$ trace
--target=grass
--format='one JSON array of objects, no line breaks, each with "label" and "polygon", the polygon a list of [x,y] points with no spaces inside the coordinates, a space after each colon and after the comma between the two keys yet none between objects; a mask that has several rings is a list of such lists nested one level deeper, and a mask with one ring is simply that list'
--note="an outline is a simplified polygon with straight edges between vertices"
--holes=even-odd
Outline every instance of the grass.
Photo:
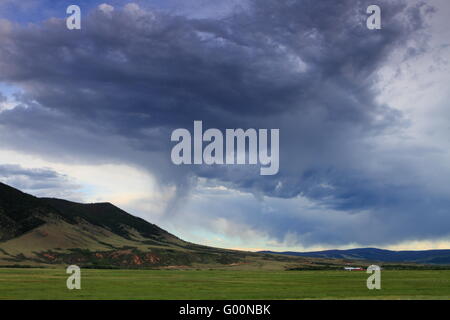
[{"label": "grass", "polygon": [[67,274],[64,269],[0,269],[0,299],[208,299],[373,299],[450,299],[450,270],[382,271],[382,290],[367,290],[366,285],[367,274],[363,272],[329,271],[255,271],[233,270],[92,270],[82,270],[81,290],[67,290],[66,285]]}]

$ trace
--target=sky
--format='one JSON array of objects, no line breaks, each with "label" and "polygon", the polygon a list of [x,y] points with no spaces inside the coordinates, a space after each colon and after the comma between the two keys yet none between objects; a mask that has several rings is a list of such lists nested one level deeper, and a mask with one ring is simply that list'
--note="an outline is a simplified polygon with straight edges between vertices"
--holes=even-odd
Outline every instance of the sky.
[{"label": "sky", "polygon": [[[204,0],[100,1],[0,0],[0,181],[35,195],[57,197],[80,202],[108,201],[171,232],[188,241],[226,248],[304,251],[334,248],[374,247],[393,249],[450,248],[450,69],[449,1],[282,0],[208,1]],[[179,127],[193,130],[194,120],[202,120],[204,128],[276,128],[280,130],[280,167],[277,175],[262,176],[254,165],[174,165],[171,160],[171,132]],[[366,27],[367,7],[375,3],[381,7],[382,29],[370,30]],[[81,7],[81,30],[67,30],[66,9],[71,3]]]}]

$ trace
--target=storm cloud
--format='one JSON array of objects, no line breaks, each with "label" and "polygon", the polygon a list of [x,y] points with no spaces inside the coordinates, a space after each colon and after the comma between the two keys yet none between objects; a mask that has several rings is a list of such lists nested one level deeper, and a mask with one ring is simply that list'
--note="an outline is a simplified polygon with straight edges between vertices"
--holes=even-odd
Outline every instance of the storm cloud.
[{"label": "storm cloud", "polygon": [[[402,60],[412,59],[427,50],[426,19],[434,10],[423,3],[378,1],[383,10],[383,30],[375,31],[366,29],[366,11],[369,1],[279,1],[257,0],[219,17],[195,17],[170,13],[132,4],[116,7],[104,4],[83,14],[82,31],[67,31],[64,19],[50,19],[40,23],[24,25],[7,20],[0,21],[0,81],[20,88],[16,108],[0,111],[1,145],[50,158],[61,158],[73,163],[126,163],[150,171],[162,185],[176,185],[177,197],[169,208],[180,211],[176,201],[189,198],[189,190],[194,187],[200,178],[208,184],[253,194],[257,201],[229,199],[213,212],[198,203],[199,216],[230,219],[282,240],[288,232],[297,234],[298,241],[306,244],[385,243],[411,239],[449,236],[450,225],[448,189],[439,184],[434,188],[425,187],[428,171],[416,156],[419,147],[399,144],[394,151],[386,147],[390,137],[401,135],[409,120],[395,107],[377,100],[379,72],[392,55],[400,55]],[[261,177],[254,166],[174,166],[170,160],[170,133],[177,128],[192,128],[193,120],[202,120],[205,128],[280,128],[280,173],[271,177]],[[322,209],[314,218],[296,210],[295,199],[308,199]],[[264,214],[267,203],[274,203],[275,214]]]}]

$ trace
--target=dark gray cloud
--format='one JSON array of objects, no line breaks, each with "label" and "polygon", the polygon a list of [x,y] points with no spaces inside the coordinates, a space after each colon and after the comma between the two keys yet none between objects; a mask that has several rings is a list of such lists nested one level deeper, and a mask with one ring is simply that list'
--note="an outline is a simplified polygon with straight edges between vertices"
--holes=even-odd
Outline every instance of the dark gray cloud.
[{"label": "dark gray cloud", "polygon": [[[378,1],[383,10],[383,30],[369,31],[365,25],[367,1],[277,1],[250,1],[246,8],[233,11],[223,18],[196,18],[143,9],[130,5],[107,13],[97,8],[84,17],[82,31],[68,31],[63,20],[52,20],[36,25],[1,27],[0,32],[0,81],[20,86],[24,92],[17,98],[23,105],[0,113],[0,129],[4,137],[2,145],[68,161],[96,163],[126,162],[146,169],[156,175],[161,183],[178,185],[179,196],[185,196],[194,177],[203,177],[235,189],[281,198],[305,196],[328,208],[390,220],[389,227],[378,232],[380,240],[388,229],[392,241],[417,236],[446,236],[450,220],[442,221],[440,212],[447,201],[407,178],[416,167],[387,158],[385,170],[371,170],[382,159],[373,144],[373,140],[403,128],[406,124],[400,112],[376,102],[377,91],[374,87],[379,69],[393,52],[405,52],[406,57],[423,52],[426,5],[407,5],[407,1]],[[261,177],[253,167],[174,167],[170,160],[170,132],[177,127],[191,128],[194,120],[203,120],[204,126],[219,128],[280,128],[281,136],[280,174],[272,177]],[[300,233],[309,233],[305,219],[279,215],[259,220],[249,213],[246,223],[280,237],[291,225]],[[330,239],[318,232],[307,241],[348,241],[343,229],[338,229]],[[426,208],[432,211],[424,225],[422,212]],[[412,204],[412,200],[426,198],[425,202]]]}]

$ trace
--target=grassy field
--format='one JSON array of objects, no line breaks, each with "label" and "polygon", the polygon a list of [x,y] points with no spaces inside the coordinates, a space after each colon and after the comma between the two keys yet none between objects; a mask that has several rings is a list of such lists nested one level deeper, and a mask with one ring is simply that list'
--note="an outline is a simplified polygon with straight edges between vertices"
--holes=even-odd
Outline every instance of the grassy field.
[{"label": "grassy field", "polygon": [[363,272],[329,271],[277,271],[195,270],[82,270],[81,290],[67,290],[66,285],[67,276],[64,269],[0,269],[0,299],[450,299],[450,270],[434,271],[421,270],[413,271],[382,271],[382,290],[367,290],[366,285],[367,274]]}]

